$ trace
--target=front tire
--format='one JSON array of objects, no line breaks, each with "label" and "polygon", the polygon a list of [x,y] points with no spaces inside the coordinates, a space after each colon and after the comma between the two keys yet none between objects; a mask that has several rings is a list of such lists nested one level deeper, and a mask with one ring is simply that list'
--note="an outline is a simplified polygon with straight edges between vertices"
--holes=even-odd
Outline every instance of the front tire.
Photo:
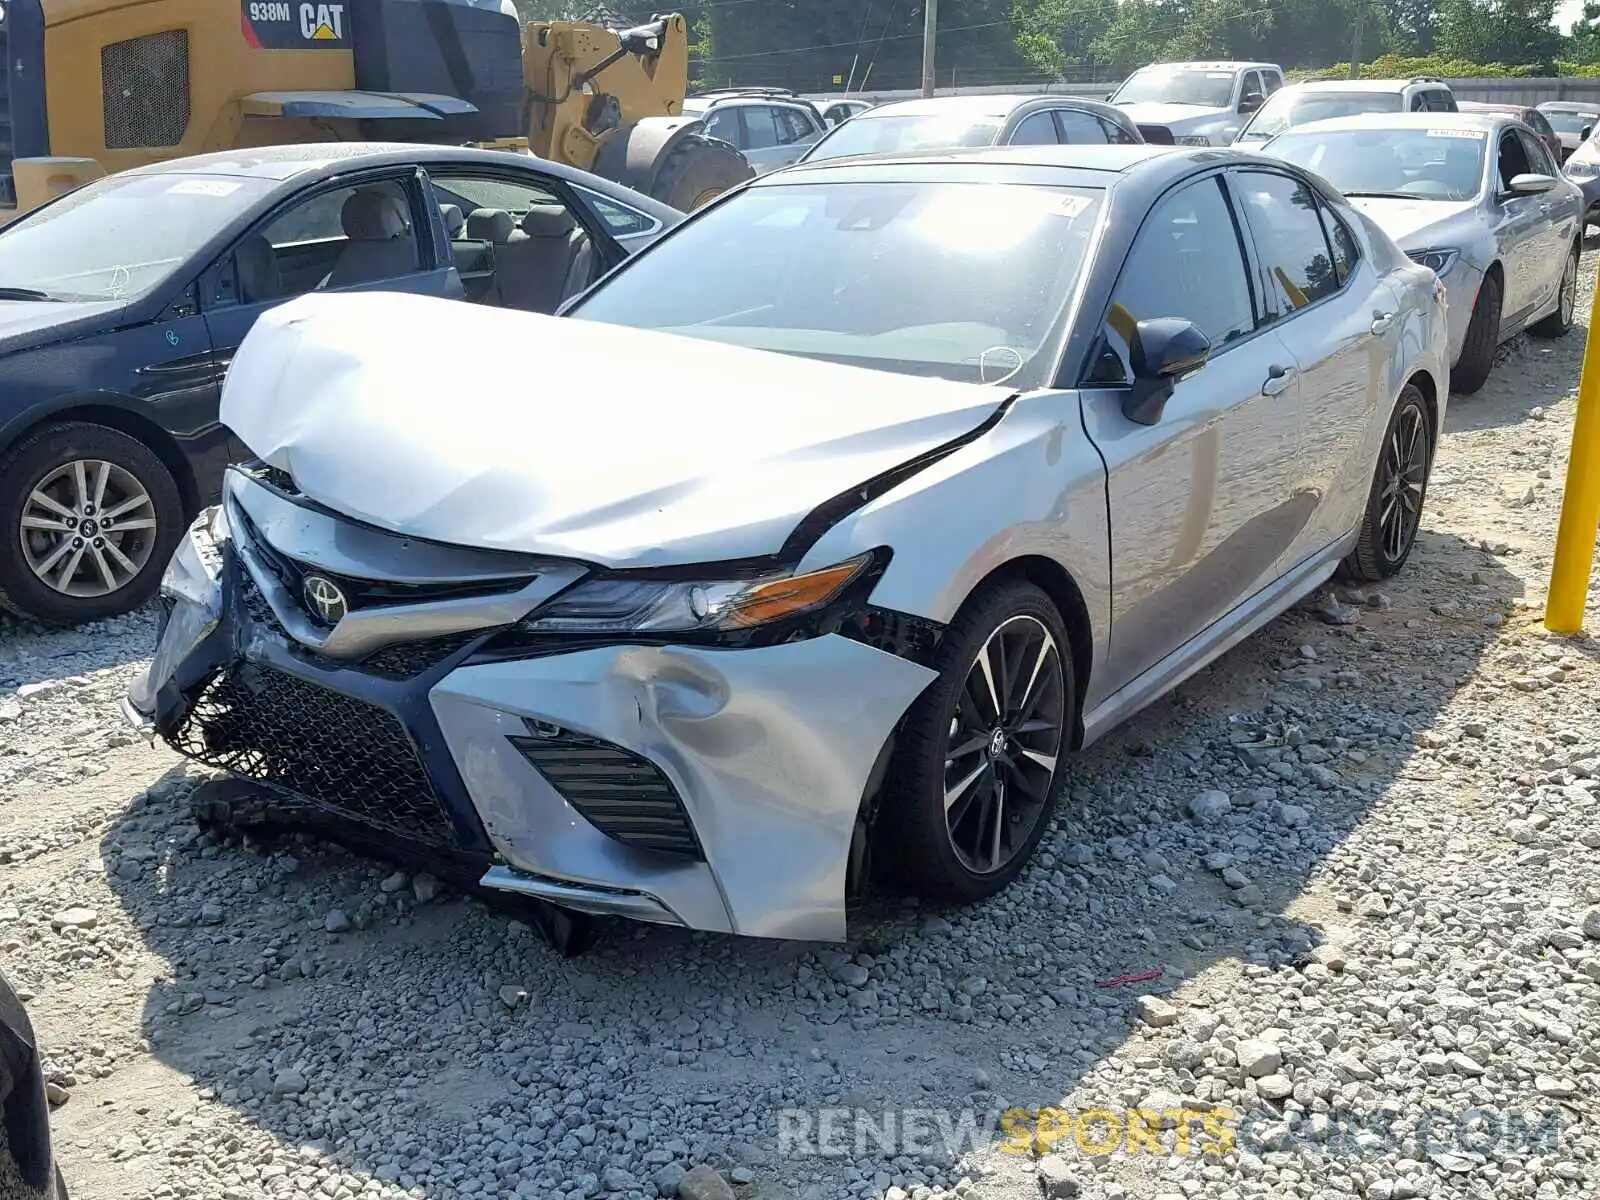
[{"label": "front tire", "polygon": [[913,705],[896,749],[877,836],[901,883],[930,898],[970,902],[998,893],[1023,869],[1048,825],[1054,808],[1056,785],[1077,715],[1071,645],[1060,614],[1046,593],[1025,580],[1005,579],[990,585],[971,599],[945,634],[937,664],[941,675]]},{"label": "front tire", "polygon": [[1432,425],[1425,399],[1417,387],[1408,383],[1401,393],[1384,435],[1357,545],[1341,565],[1341,575],[1355,581],[1374,582],[1391,577],[1401,569],[1414,547],[1432,464],[1434,441]]},{"label": "front tire", "polygon": [[720,140],[691,133],[674,143],[659,168],[651,193],[653,198],[685,213],[692,212],[754,176],[754,170],[737,148]]},{"label": "front tire", "polygon": [[67,423],[43,428],[23,438],[0,462],[0,606],[48,624],[69,625],[130,611],[151,599],[184,527],[183,501],[171,472],[153,451],[136,439],[115,429],[84,423]]},{"label": "front tire", "polygon": [[1451,372],[1451,390],[1461,394],[1472,394],[1481,389],[1489,376],[1498,344],[1502,301],[1502,290],[1498,275],[1490,273],[1484,276],[1473,307],[1460,358]]},{"label": "front tire", "polygon": [[1571,330],[1575,316],[1577,287],[1581,248],[1580,244],[1575,242],[1564,265],[1557,306],[1554,311],[1529,328],[1530,334],[1542,338],[1557,338]]}]

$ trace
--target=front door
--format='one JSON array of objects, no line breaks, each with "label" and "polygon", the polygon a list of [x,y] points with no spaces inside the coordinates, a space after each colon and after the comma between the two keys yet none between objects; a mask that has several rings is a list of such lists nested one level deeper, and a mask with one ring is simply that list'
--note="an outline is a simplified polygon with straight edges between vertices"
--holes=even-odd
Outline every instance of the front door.
[{"label": "front door", "polygon": [[1292,400],[1303,440],[1297,514],[1303,521],[1281,569],[1287,568],[1325,548],[1353,527],[1366,500],[1367,468],[1358,452],[1375,420],[1374,408],[1386,391],[1389,358],[1397,352],[1400,333],[1396,299],[1360,260],[1356,241],[1306,183],[1284,172],[1250,169],[1229,175],[1262,267],[1267,311],[1272,326],[1294,357],[1299,387],[1283,394]]},{"label": "front door", "polygon": [[1514,130],[1507,129],[1500,136],[1495,163],[1497,195],[1493,201],[1505,280],[1505,293],[1502,304],[1502,327],[1509,330],[1519,325],[1534,303],[1544,269],[1540,259],[1544,229],[1544,214],[1540,208],[1549,198],[1541,195],[1513,195],[1509,189],[1510,181],[1518,175],[1532,173],[1526,151]]},{"label": "front door", "polygon": [[[1105,349],[1083,394],[1085,427],[1107,465],[1113,584],[1111,647],[1106,669],[1097,673],[1096,698],[1118,691],[1175,649],[1183,646],[1271,579],[1305,519],[1296,507],[1299,441],[1293,356],[1270,324],[1257,293],[1242,234],[1220,174],[1212,174],[1167,194],[1147,217],[1120,275],[1104,332]],[[1212,341],[1212,359],[1197,374],[1179,383],[1155,426],[1143,426],[1125,418],[1121,406],[1131,374],[1128,341],[1135,321],[1175,316],[1193,321]]]}]

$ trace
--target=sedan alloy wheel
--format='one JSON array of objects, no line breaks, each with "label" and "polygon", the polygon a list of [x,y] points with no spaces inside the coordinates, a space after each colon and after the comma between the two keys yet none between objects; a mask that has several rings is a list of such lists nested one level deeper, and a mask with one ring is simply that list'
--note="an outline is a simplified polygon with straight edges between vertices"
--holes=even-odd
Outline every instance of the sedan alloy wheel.
[{"label": "sedan alloy wheel", "polygon": [[1037,617],[1018,615],[1001,624],[982,645],[967,674],[951,721],[945,765],[945,817],[952,848],[961,863],[976,874],[987,874],[1005,867],[1024,847],[1047,802],[1062,744],[1066,697],[1060,649],[1050,631]]},{"label": "sedan alloy wheel", "polygon": [[127,469],[110,462],[78,459],[51,470],[30,490],[20,524],[24,558],[35,576],[49,588],[71,597],[90,598],[105,596],[124,588],[146,568],[154,549],[157,524],[154,504],[146,487]]}]

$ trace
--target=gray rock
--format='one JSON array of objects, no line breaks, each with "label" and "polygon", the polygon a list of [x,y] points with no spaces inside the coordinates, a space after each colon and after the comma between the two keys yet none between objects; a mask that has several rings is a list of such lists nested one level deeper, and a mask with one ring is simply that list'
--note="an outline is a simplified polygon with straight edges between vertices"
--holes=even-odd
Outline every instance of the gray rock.
[{"label": "gray rock", "polygon": [[333,909],[327,914],[324,923],[325,930],[330,933],[339,933],[351,930],[353,926],[351,919],[342,909]]},{"label": "gray rock", "polygon": [[1200,792],[1189,803],[1189,813],[1200,823],[1213,823],[1227,816],[1232,810],[1232,805],[1227,793],[1219,790],[1212,789]]},{"label": "gray rock", "polygon": [[58,931],[69,928],[83,930],[94,929],[98,924],[98,915],[96,911],[87,907],[75,906],[57,912],[50,917],[52,927]]},{"label": "gray rock", "polygon": [[1302,828],[1310,824],[1311,817],[1309,811],[1301,806],[1285,803],[1278,806],[1276,812],[1277,821],[1286,827],[1295,829]]},{"label": "gray rock", "polygon": [[728,1182],[712,1168],[702,1164],[694,1167],[683,1175],[678,1184],[677,1195],[681,1200],[735,1200],[733,1191]]},{"label": "gray rock", "polygon": [[1355,910],[1356,915],[1370,919],[1377,919],[1390,915],[1387,903],[1382,895],[1376,892],[1369,892],[1361,897],[1356,903]]},{"label": "gray rock", "polygon": [[1580,928],[1585,937],[1592,940],[1600,940],[1600,906],[1595,906],[1586,911],[1581,920]]},{"label": "gray rock", "polygon": [[687,1173],[678,1162],[669,1162],[661,1167],[652,1174],[651,1180],[662,1197],[678,1197],[681,1182]]},{"label": "gray rock", "polygon": [[1273,1073],[1259,1078],[1256,1083],[1258,1093],[1263,1097],[1272,1101],[1279,1101],[1287,1098],[1293,1093],[1293,1084],[1287,1077],[1281,1074]]},{"label": "gray rock", "polygon": [[1062,1200],[1078,1195],[1081,1186],[1077,1177],[1066,1160],[1059,1155],[1047,1154],[1040,1158],[1037,1165],[1037,1177],[1044,1195],[1049,1200]]},{"label": "gray rock", "polygon": [[440,881],[430,874],[421,873],[412,878],[412,889],[414,897],[419,904],[429,903],[440,895],[442,888]]},{"label": "gray rock", "polygon": [[1145,995],[1137,998],[1134,1003],[1134,1010],[1137,1017],[1147,1025],[1156,1028],[1163,1028],[1175,1024],[1179,1018],[1179,1012],[1172,1004],[1160,996],[1152,995]]},{"label": "gray rock", "polygon": [[298,1095],[307,1090],[308,1083],[304,1075],[297,1070],[287,1069],[278,1073],[273,1080],[272,1089],[273,1095],[279,1097]]},{"label": "gray rock", "polygon": [[1239,1042],[1235,1051],[1240,1066],[1248,1076],[1259,1078],[1269,1076],[1278,1071],[1283,1063],[1282,1051],[1275,1042],[1257,1039],[1246,1039]]},{"label": "gray rock", "polygon": [[380,891],[385,894],[393,894],[404,888],[408,881],[408,875],[403,871],[395,871],[380,882]]}]

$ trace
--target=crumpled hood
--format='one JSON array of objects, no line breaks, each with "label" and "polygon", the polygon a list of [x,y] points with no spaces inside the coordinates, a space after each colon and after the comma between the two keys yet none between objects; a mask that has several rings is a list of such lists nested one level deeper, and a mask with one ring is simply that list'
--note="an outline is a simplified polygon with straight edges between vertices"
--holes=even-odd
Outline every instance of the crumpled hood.
[{"label": "crumpled hood", "polygon": [[1188,105],[1148,101],[1124,103],[1118,105],[1137,124],[1149,124],[1166,126],[1176,134],[1193,132],[1196,127],[1222,124],[1230,114],[1227,108],[1207,108]]},{"label": "crumpled hood", "polygon": [[1404,251],[1460,246],[1462,238],[1475,231],[1462,228],[1475,224],[1475,201],[1452,202],[1416,200],[1382,197],[1350,197],[1347,202],[1376,222]]},{"label": "crumpled hood", "polygon": [[774,554],[813,507],[981,426],[1010,395],[1003,388],[889,374],[658,333],[398,293],[305,296],[264,314],[241,345],[224,384],[220,417],[262,460],[289,473],[304,495],[338,512],[393,532],[454,544],[576,558],[617,567],[667,566]]}]

